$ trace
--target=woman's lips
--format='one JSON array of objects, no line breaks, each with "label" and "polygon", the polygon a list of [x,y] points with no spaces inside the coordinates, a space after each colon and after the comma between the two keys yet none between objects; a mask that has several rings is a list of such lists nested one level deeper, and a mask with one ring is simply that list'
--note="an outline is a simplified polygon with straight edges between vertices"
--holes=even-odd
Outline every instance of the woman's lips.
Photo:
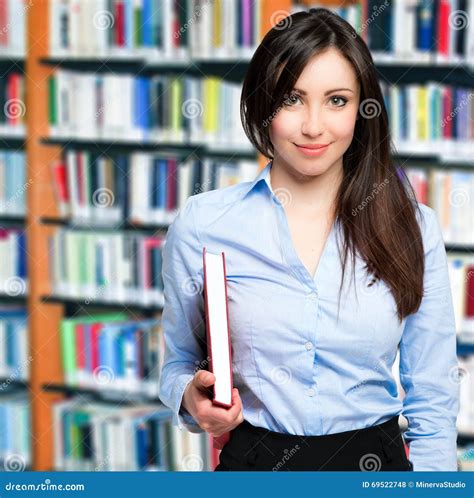
[{"label": "woman's lips", "polygon": [[300,152],[304,154],[304,155],[311,156],[313,157],[322,155],[328,148],[330,144],[327,144],[326,146],[315,148],[311,148],[305,147],[295,144],[294,144]]}]

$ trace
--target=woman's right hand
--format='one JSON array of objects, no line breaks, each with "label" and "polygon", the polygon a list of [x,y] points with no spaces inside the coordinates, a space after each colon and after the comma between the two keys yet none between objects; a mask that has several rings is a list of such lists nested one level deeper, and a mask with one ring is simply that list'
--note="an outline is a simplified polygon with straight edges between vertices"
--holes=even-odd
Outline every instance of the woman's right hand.
[{"label": "woman's right hand", "polygon": [[232,430],[244,420],[242,408],[242,403],[237,388],[232,388],[232,406],[229,408],[221,407],[213,404],[209,396],[212,392],[210,388],[215,383],[215,376],[211,372],[203,370],[199,370],[194,376],[193,380],[188,384],[183,395],[182,405],[196,421],[201,428],[213,436],[218,437],[227,432]]}]

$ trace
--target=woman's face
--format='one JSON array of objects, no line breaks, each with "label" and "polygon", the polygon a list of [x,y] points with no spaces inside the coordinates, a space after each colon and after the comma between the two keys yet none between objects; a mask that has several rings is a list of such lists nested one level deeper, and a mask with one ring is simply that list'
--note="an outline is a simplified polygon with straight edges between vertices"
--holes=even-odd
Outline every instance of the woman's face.
[{"label": "woman's face", "polygon": [[[292,92],[282,105],[270,125],[269,133],[274,149],[274,158],[288,169],[289,173],[299,177],[320,175],[336,168],[342,170],[342,156],[351,144],[359,108],[359,86],[353,66],[336,50],[332,48],[313,57],[307,64],[296,83]],[[302,145],[329,145],[319,151],[304,149]]]}]

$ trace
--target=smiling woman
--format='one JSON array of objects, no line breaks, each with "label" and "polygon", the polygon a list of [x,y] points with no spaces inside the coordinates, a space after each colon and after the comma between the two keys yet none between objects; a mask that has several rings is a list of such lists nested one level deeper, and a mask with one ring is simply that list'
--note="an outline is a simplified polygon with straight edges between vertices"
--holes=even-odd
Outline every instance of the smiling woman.
[{"label": "smiling woman", "polygon": [[[459,408],[459,384],[452,380],[457,365],[455,323],[442,233],[433,209],[417,203],[411,187],[400,180],[391,158],[387,115],[373,62],[366,45],[349,24],[325,8],[291,15],[267,33],[251,60],[242,91],[241,116],[248,138],[270,161],[254,181],[191,196],[169,229],[163,252],[163,274],[165,297],[162,324],[167,346],[160,381],[160,398],[174,410],[176,423],[194,432],[205,431],[217,437],[230,430],[230,438],[223,448],[217,470],[456,470],[456,419]],[[206,391],[215,381],[209,372],[193,371],[203,356],[204,319],[202,294],[183,293],[183,283],[191,279],[202,289],[202,249],[205,245],[210,252],[226,254],[229,320],[233,353],[234,395],[232,408],[214,407]],[[400,346],[400,379],[406,396],[400,400],[392,369]],[[402,436],[398,423],[400,413],[408,419],[408,430]],[[409,444],[409,460],[404,450],[404,438]]]}]

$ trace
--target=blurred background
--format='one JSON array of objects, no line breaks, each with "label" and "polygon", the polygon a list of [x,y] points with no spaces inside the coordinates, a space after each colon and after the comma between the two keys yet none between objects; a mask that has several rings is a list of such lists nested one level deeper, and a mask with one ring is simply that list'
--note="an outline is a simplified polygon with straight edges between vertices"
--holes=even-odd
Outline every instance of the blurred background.
[{"label": "blurred background", "polygon": [[239,111],[241,85],[249,60],[266,31],[295,11],[325,5],[349,21],[368,44],[376,63],[388,112],[399,174],[413,185],[419,201],[435,209],[443,229],[448,256],[458,339],[459,368],[451,376],[461,387],[461,409],[458,419],[458,469],[474,470],[474,97],[474,0],[311,2],[279,0],[0,0],[0,301],[0,468],[5,471],[40,470],[214,470],[220,456],[208,435],[181,431],[171,424],[171,411],[158,400],[158,385],[163,352],[160,318],[163,304],[161,254],[168,227],[189,195],[254,179],[267,160],[252,147],[242,130]]}]

